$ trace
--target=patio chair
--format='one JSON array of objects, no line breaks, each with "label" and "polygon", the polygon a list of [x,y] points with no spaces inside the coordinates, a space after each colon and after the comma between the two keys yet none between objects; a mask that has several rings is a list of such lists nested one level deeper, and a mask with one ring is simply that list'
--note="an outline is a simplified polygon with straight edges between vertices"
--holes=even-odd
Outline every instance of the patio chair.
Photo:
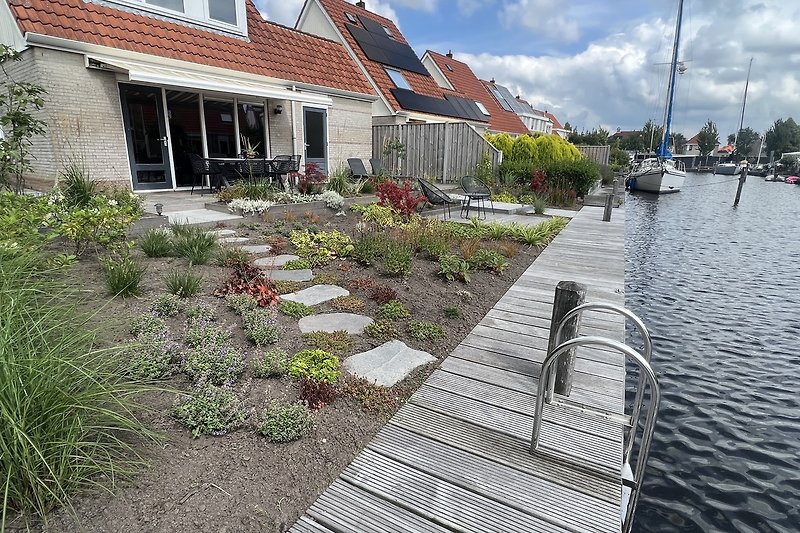
[{"label": "patio chair", "polygon": [[209,182],[209,192],[211,192],[215,186],[219,189],[221,182],[223,173],[221,168],[215,163],[204,158],[197,154],[189,154],[192,170],[193,180],[190,194],[193,194],[195,186],[200,185],[201,195],[204,182],[204,178],[208,176]]},{"label": "patio chair", "polygon": [[[285,190],[291,189],[293,187],[289,184],[288,175],[299,171],[300,155],[277,155],[269,162],[270,166],[269,175],[275,177],[282,185]],[[286,175],[286,179],[281,178]]]},{"label": "patio chair", "polygon": [[269,160],[262,158],[246,158],[238,164],[238,171],[243,177],[254,184],[271,177],[270,172],[271,169]]},{"label": "patio chair", "polygon": [[353,177],[360,178],[370,178],[375,176],[368,173],[366,168],[362,160],[358,158],[348,158],[347,160]]},{"label": "patio chair", "polygon": [[478,213],[478,218],[480,218],[480,213],[483,209],[483,219],[487,218],[485,200],[489,200],[493,211],[493,203],[491,199],[491,192],[488,186],[474,176],[465,176],[461,178],[461,186],[466,197],[466,201],[462,205],[460,216],[463,218],[469,218],[469,212],[474,201],[475,207]]},{"label": "patio chair", "polygon": [[372,170],[373,175],[377,175],[381,173],[381,172],[385,170],[383,166],[382,161],[379,159],[374,159],[374,158],[369,160]]},{"label": "patio chair", "polygon": [[443,220],[451,216],[450,205],[461,205],[462,201],[454,199],[431,183],[424,180],[425,179],[418,178],[419,185],[428,202],[429,203],[434,206],[443,206]]}]

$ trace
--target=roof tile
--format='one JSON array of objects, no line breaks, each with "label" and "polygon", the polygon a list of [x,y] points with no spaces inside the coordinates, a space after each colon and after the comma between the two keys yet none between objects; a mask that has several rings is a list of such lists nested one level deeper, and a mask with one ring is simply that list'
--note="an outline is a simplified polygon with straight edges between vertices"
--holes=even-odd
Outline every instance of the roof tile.
[{"label": "roof tile", "polygon": [[248,40],[225,35],[81,0],[7,0],[22,33],[34,33],[211,66],[364,94],[374,94],[370,85],[341,44],[263,20],[252,0],[246,0],[248,31]]}]

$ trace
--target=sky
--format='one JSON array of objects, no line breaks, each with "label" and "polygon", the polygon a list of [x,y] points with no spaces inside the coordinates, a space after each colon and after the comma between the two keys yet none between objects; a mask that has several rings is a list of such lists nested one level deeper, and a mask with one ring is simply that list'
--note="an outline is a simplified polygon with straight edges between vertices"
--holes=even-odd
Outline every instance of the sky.
[{"label": "sky", "polygon": [[[668,70],[679,0],[366,0],[367,9],[393,19],[420,57],[427,49],[445,53],[451,50],[456,58],[467,63],[479,78],[495,80],[541,109],[553,112],[560,121],[580,130],[602,127],[610,131],[638,129],[649,119],[662,123]],[[685,0],[679,59],[685,61],[686,72],[677,79],[672,129],[692,138],[709,119],[716,123],[722,142],[738,128],[749,60],[753,58],[744,124],[763,134],[777,119],[791,117],[800,122],[800,0]],[[266,19],[293,27],[304,0],[255,0]]]}]

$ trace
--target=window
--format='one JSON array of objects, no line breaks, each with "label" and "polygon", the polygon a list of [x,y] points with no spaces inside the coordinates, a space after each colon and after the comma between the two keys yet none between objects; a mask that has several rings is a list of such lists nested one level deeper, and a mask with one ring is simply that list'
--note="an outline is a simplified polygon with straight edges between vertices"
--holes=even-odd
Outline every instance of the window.
[{"label": "window", "polygon": [[183,0],[145,0],[146,3],[154,5],[175,11],[184,12]]},{"label": "window", "polygon": [[389,68],[385,68],[386,73],[387,73],[397,88],[411,90],[411,87],[401,72],[397,70]]},{"label": "window", "polygon": [[481,102],[477,101],[475,101],[475,103],[481,112],[485,115],[489,116],[490,114],[486,108]]},{"label": "window", "polygon": [[355,24],[357,24],[357,20],[353,14],[346,12],[345,13],[346,17],[350,23]]},{"label": "window", "polygon": [[234,25],[237,25],[236,0],[208,0],[209,12],[209,17],[212,19]]},{"label": "window", "polygon": [[385,32],[389,37],[394,38],[394,37],[391,31],[388,27],[384,26],[382,26],[382,27]]},{"label": "window", "polygon": [[448,71],[453,72],[453,68],[448,64],[445,65]]}]

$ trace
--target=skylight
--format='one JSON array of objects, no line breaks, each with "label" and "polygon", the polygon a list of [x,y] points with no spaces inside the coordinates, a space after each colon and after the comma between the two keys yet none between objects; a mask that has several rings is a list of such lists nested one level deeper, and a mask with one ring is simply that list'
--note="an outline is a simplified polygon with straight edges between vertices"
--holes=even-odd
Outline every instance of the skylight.
[{"label": "skylight", "polygon": [[486,108],[481,102],[477,101],[474,102],[483,114],[489,116],[490,114]]},{"label": "skylight", "polygon": [[448,64],[445,65],[448,70],[448,71],[453,72],[453,68]]},{"label": "skylight", "polygon": [[353,14],[346,12],[345,13],[345,14],[349,22],[355,24],[357,23],[357,19],[356,18]]},{"label": "skylight", "polygon": [[384,26],[383,27],[384,32],[389,36],[389,37],[394,38],[394,37],[391,31],[388,27]]},{"label": "skylight", "polygon": [[246,10],[245,0],[105,0],[108,2],[124,8],[133,8],[139,11],[176,21],[197,24],[202,26],[243,35],[247,35]]},{"label": "skylight", "polygon": [[411,90],[411,87],[401,72],[399,70],[383,67],[397,88]]}]

